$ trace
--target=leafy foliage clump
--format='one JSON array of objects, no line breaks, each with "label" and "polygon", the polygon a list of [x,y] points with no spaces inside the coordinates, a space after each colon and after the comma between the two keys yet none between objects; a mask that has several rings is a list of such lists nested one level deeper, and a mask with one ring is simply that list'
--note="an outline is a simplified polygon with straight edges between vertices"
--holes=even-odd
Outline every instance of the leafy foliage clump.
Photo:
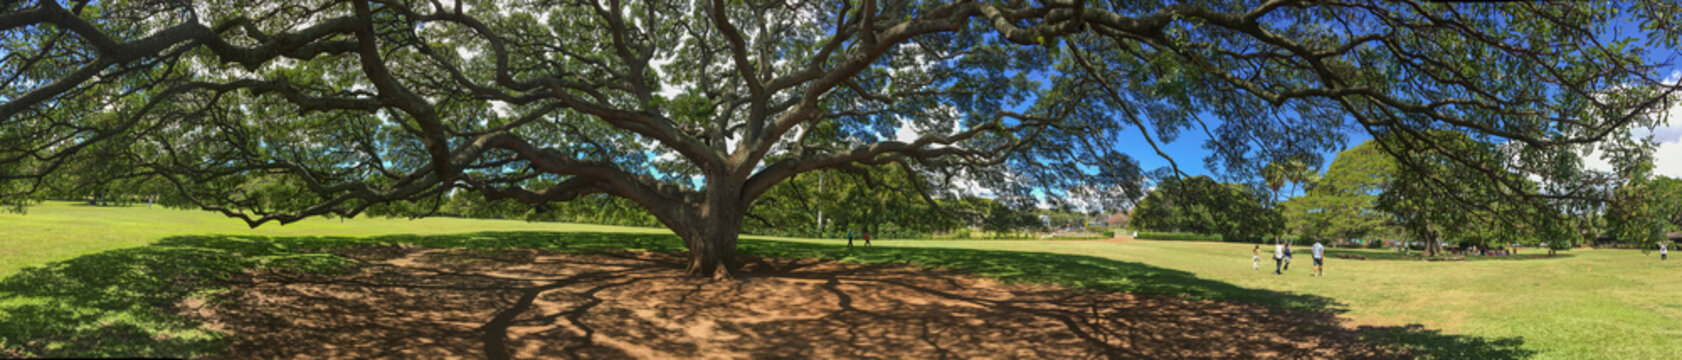
[{"label": "leafy foliage clump", "polygon": [[1238,184],[1219,183],[1205,175],[1182,179],[1168,179],[1159,183],[1155,191],[1139,202],[1130,224],[1133,228],[1150,230],[1207,234],[1218,234],[1230,241],[1252,241],[1279,234],[1283,227],[1283,219],[1277,211],[1268,205],[1266,194],[1252,187]]}]

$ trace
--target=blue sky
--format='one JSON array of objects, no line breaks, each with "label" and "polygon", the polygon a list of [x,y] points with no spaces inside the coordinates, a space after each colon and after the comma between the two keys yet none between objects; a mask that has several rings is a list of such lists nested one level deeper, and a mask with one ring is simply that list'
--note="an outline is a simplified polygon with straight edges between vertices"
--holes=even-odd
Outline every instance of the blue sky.
[{"label": "blue sky", "polygon": [[[1191,176],[1204,175],[1214,175],[1203,159],[1212,153],[1203,147],[1210,138],[1199,129],[1189,129],[1183,132],[1172,142],[1164,142],[1160,139],[1156,139],[1163,152],[1169,154],[1179,166],[1180,170]],[[1156,154],[1139,132],[1130,129],[1114,142],[1121,151],[1135,158],[1146,171],[1169,166],[1169,162]],[[1347,132],[1349,137],[1345,148],[1356,146],[1371,138],[1366,132]],[[1222,124],[1221,118],[1209,114],[1201,117],[1211,129]],[[1337,152],[1344,149],[1339,149],[1320,154],[1328,165]]]}]

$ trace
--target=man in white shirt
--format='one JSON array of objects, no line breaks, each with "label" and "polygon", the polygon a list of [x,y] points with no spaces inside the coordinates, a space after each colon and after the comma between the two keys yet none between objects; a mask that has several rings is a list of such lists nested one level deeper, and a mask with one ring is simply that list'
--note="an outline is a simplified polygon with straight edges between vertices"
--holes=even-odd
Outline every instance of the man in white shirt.
[{"label": "man in white shirt", "polygon": [[1663,261],[1667,259],[1667,254],[1668,252],[1666,243],[1660,242],[1658,246],[1659,246],[1660,253],[1661,257],[1661,261]]},{"label": "man in white shirt", "polygon": [[1284,246],[1283,242],[1276,240],[1276,245],[1274,253],[1273,258],[1276,262],[1276,275],[1282,274],[1281,267],[1283,263],[1284,253]]},{"label": "man in white shirt", "polygon": [[1323,276],[1323,257],[1324,247],[1318,240],[1312,245],[1313,276]]}]

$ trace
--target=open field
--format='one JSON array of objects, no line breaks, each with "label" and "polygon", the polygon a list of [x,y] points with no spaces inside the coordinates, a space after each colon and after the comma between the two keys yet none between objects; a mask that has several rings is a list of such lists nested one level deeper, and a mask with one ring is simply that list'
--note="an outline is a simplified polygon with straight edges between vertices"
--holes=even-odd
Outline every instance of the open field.
[{"label": "open field", "polygon": [[[1236,286],[1331,297],[1347,312],[1342,315],[1353,324],[1391,325],[1418,324],[1452,334],[1470,334],[1493,341],[1522,341],[1524,349],[1534,350],[1537,358],[1682,358],[1682,289],[1682,261],[1660,262],[1657,254],[1628,250],[1582,249],[1561,253],[1562,257],[1547,259],[1475,259],[1470,261],[1433,263],[1393,260],[1344,260],[1327,256],[1327,277],[1309,277],[1310,262],[1302,255],[1283,277],[1271,274],[1271,260],[1264,251],[1264,270],[1250,270],[1250,246],[1238,244],[1154,241],[1117,242],[1072,242],[1049,244],[1011,244],[1000,249],[1090,255],[1191,272],[1202,278],[1230,283]],[[1327,252],[1368,253],[1385,251],[1332,249]]]},{"label": "open field", "polygon": [[[1656,255],[1626,250],[1575,250],[1556,258],[1484,260],[1439,263],[1393,260],[1358,261],[1329,258],[1326,278],[1310,278],[1305,255],[1283,277],[1250,268],[1250,245],[1175,241],[880,241],[877,246],[846,251],[837,240],[747,238],[742,244],[743,253],[775,258],[829,258],[861,263],[910,263],[985,275],[1012,282],[1053,283],[1080,288],[1175,297],[1194,300],[1228,300],[1296,310],[1305,317],[1319,310],[1337,314],[1348,333],[1310,333],[1321,344],[1338,344],[1339,339],[1358,339],[1412,349],[1414,355],[1444,358],[1679,358],[1682,348],[1682,260],[1660,263]],[[675,251],[681,246],[662,230],[583,225],[452,219],[398,220],[379,219],[319,220],[253,230],[213,214],[139,207],[106,208],[50,203],[31,208],[28,215],[0,214],[0,325],[0,348],[28,348],[38,355],[187,355],[213,353],[231,341],[188,320],[154,310],[191,299],[213,303],[247,299],[228,294],[222,281],[249,268],[271,269],[270,273],[352,274],[369,270],[357,257],[319,249],[351,249],[373,245],[410,244],[475,251],[459,262],[477,264],[474,256],[497,258],[502,248],[533,248],[551,252],[597,251],[616,248]],[[1160,305],[1180,310],[1200,301]],[[1268,312],[1236,312],[1264,318]],[[1378,254],[1379,250],[1332,250]],[[1277,345],[1263,338],[1256,347]]]},{"label": "open field", "polygon": [[213,234],[273,236],[366,236],[400,234],[447,234],[486,231],[555,231],[621,233],[671,233],[663,229],[574,224],[538,223],[510,220],[490,220],[443,218],[410,219],[361,218],[344,221],[329,219],[311,219],[283,226],[271,223],[255,229],[245,226],[242,221],[209,212],[167,209],[162,207],[148,208],[144,205],[125,207],[102,207],[63,202],[47,202],[28,208],[26,214],[0,213],[0,278],[11,275],[24,266],[37,265],[90,253],[145,245],[170,236]]}]

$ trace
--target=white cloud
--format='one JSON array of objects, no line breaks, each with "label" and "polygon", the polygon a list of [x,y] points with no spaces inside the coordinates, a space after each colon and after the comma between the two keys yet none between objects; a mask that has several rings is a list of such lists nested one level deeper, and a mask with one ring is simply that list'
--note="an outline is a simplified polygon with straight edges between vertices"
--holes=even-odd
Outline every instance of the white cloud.
[{"label": "white cloud", "polygon": [[[1647,134],[1656,142],[1661,143],[1677,143],[1682,142],[1682,120],[1672,116],[1672,119],[1677,119],[1678,124],[1671,126],[1664,126],[1656,128]],[[1676,114],[1675,116],[1682,116],[1682,114]]]},{"label": "white cloud", "polygon": [[[1653,155],[1654,159],[1654,174],[1674,178],[1682,178],[1682,141],[1674,141],[1665,143],[1660,143]],[[1581,158],[1586,169],[1611,172],[1614,168],[1604,157],[1605,153],[1598,149]]]},{"label": "white cloud", "polygon": [[988,198],[994,198],[997,196],[992,189],[981,186],[980,183],[966,176],[954,178],[952,182],[956,194],[962,196],[972,196]]},{"label": "white cloud", "polygon": [[[1654,156],[1655,174],[1675,178],[1682,178],[1682,139],[1677,139],[1664,143],[1660,144]],[[1677,128],[1682,131],[1682,126]]]},{"label": "white cloud", "polygon": [[[1632,132],[1632,136],[1638,138],[1646,137],[1659,145],[1654,153],[1654,174],[1675,178],[1682,178],[1682,105],[1671,110],[1672,125],[1665,125],[1650,129],[1637,129]],[[1613,166],[1603,157],[1605,153],[1597,149],[1581,158],[1586,169],[1604,171],[1613,171]]]},{"label": "white cloud", "polygon": [[[678,83],[670,81],[670,73],[666,72],[665,68],[676,60],[678,51],[674,50],[669,56],[652,59],[649,63],[657,77],[659,77],[661,84],[661,88],[658,95],[668,99],[675,98],[683,93],[686,88],[694,84],[688,82]],[[687,40],[687,34],[683,39]]]},{"label": "white cloud", "polygon": [[910,121],[901,121],[899,127],[895,133],[895,140],[902,142],[909,143],[914,141],[921,135],[912,126]]},{"label": "white cloud", "polygon": [[1608,172],[1613,171],[1613,165],[1604,158],[1605,154],[1597,148],[1588,154],[1580,157],[1585,168],[1590,170],[1603,171]]}]

